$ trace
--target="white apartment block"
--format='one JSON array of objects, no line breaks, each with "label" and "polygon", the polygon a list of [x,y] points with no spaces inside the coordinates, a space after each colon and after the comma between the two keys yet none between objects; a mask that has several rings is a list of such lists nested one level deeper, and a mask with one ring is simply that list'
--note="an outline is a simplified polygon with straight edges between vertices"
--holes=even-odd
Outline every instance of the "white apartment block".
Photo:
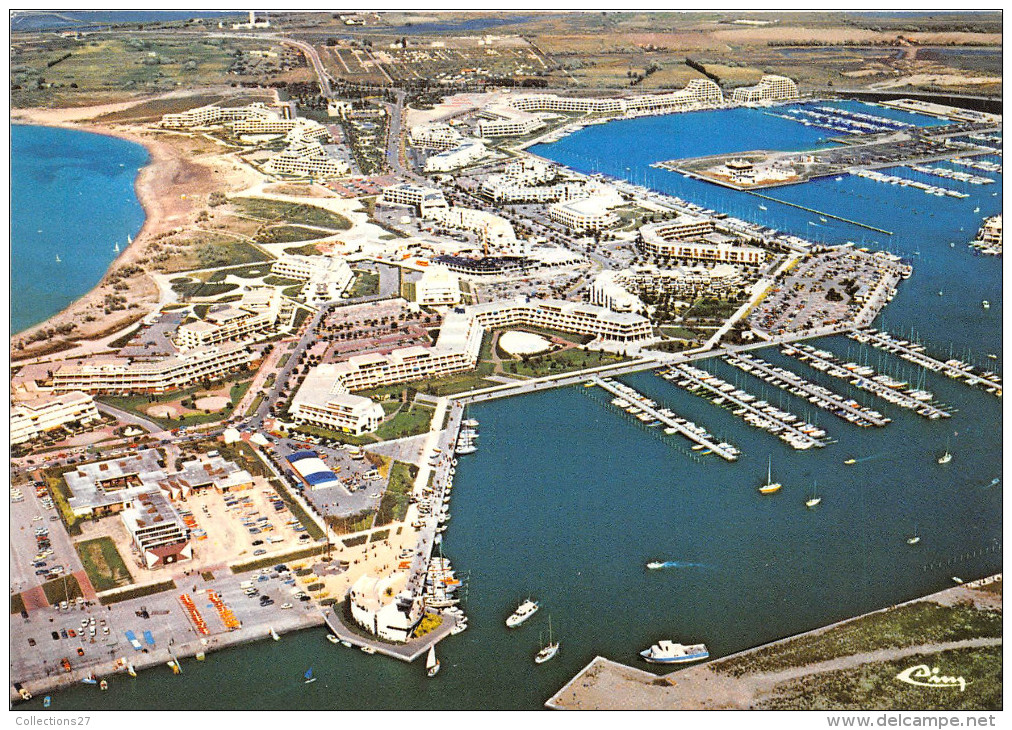
[{"label": "white apartment block", "polygon": [[739,103],[754,103],[795,99],[799,97],[797,84],[792,80],[786,77],[775,75],[764,75],[756,86],[735,88],[732,93],[732,101]]},{"label": "white apartment block", "polygon": [[53,373],[53,392],[81,391],[91,393],[159,393],[201,381],[218,379],[247,366],[257,355],[242,343],[227,342],[217,345],[201,347],[156,361],[132,361],[126,358],[93,359],[77,364],[68,364],[60,367]]},{"label": "white apartment block", "polygon": [[175,340],[177,347],[186,350],[212,345],[230,340],[240,340],[270,330],[276,321],[280,304],[261,312],[248,311],[244,308],[221,305],[211,307],[205,315],[204,319],[179,325]]},{"label": "white apartment block", "polygon": [[409,132],[409,139],[411,144],[417,147],[440,149],[444,150],[451,149],[460,145],[464,139],[458,131],[448,124],[435,123],[412,126]]},{"label": "white apartment block", "polygon": [[82,392],[69,392],[61,395],[44,395],[25,401],[16,402],[12,404],[10,423],[11,432],[10,437],[12,445],[23,443],[68,423],[78,422],[84,424],[99,420],[100,416],[91,396]]},{"label": "white apartment block", "polygon": [[329,429],[358,435],[376,430],[385,416],[382,406],[365,397],[350,394],[341,386],[334,374],[335,364],[324,364],[312,369],[300,386],[292,401],[290,410],[291,416],[296,422],[315,424]]},{"label": "white apartment block", "polygon": [[414,283],[415,293],[414,302],[424,306],[457,305],[461,300],[460,278],[444,266],[433,265],[425,269],[421,278]]},{"label": "white apartment block", "polygon": [[161,125],[168,128],[182,128],[201,127],[218,125],[227,122],[238,121],[256,118],[271,118],[276,116],[264,103],[256,103],[242,107],[222,107],[215,105],[209,105],[192,109],[178,113],[171,113],[163,115]]},{"label": "white apartment block", "polygon": [[298,176],[317,178],[333,178],[347,175],[350,171],[350,166],[345,162],[332,157],[325,150],[320,143],[312,140],[302,140],[291,144],[281,152],[270,159],[263,167],[266,172],[283,175]]},{"label": "white apartment block", "polygon": [[502,175],[519,183],[533,186],[550,182],[559,174],[557,166],[534,158],[525,157],[508,162]]},{"label": "white apartment block", "polygon": [[425,164],[425,172],[445,172],[465,167],[481,160],[489,155],[487,148],[479,140],[468,140],[453,148],[427,158]]},{"label": "white apartment block", "polygon": [[619,312],[645,312],[648,308],[639,296],[645,293],[695,297],[708,294],[721,294],[743,281],[741,269],[730,264],[719,264],[711,267],[703,266],[664,268],[646,266],[614,271],[602,271],[593,281],[590,294],[591,302]]},{"label": "white apartment block", "polygon": [[497,203],[531,203],[536,202],[545,203],[571,200],[582,197],[588,197],[587,186],[581,181],[571,181],[550,185],[532,186],[501,175],[490,175],[482,182],[481,191]]},{"label": "white apartment block", "polygon": [[344,259],[327,256],[307,256],[284,254],[272,263],[272,274],[306,282],[302,290],[303,298],[310,302],[337,300],[353,281],[356,275]]},{"label": "white apartment block", "polygon": [[716,227],[713,219],[688,216],[681,216],[677,219],[649,224],[641,227],[642,247],[646,252],[659,256],[671,258],[702,260],[736,264],[760,265],[766,260],[766,250],[756,247],[694,240],[713,233]]},{"label": "white apartment block", "polygon": [[476,233],[483,243],[493,246],[502,247],[511,247],[515,245],[517,240],[513,227],[506,219],[494,214],[484,211],[456,206],[442,208],[432,208],[426,211],[424,218],[435,222],[447,227]]},{"label": "white apartment block", "polygon": [[548,214],[551,219],[577,232],[598,231],[611,227],[620,221],[620,217],[609,209],[618,204],[611,196],[594,196],[563,202],[556,203],[548,207]]},{"label": "white apartment block", "polygon": [[407,183],[400,183],[383,189],[382,195],[379,202],[385,204],[405,205],[414,207],[418,213],[424,216],[430,208],[447,208],[447,203],[441,190]]}]

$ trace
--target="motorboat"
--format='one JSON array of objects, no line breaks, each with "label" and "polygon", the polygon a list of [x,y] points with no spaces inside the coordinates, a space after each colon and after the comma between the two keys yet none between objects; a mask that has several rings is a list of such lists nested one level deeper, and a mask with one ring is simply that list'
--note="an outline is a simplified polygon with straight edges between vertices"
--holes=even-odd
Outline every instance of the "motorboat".
[{"label": "motorboat", "polygon": [[509,628],[516,628],[536,613],[539,608],[539,604],[535,601],[529,599],[519,605],[517,609],[506,619],[506,626]]},{"label": "motorboat", "polygon": [[646,568],[650,570],[655,570],[662,569],[666,566],[664,562],[657,561],[653,561],[646,564]]},{"label": "motorboat", "polygon": [[693,662],[708,658],[709,654],[705,644],[691,645],[685,645],[667,640],[662,640],[649,648],[640,652],[640,656],[650,663],[668,664]]},{"label": "motorboat", "polygon": [[332,634],[328,634],[326,638],[330,643],[334,644],[338,644],[340,641],[336,635]]}]

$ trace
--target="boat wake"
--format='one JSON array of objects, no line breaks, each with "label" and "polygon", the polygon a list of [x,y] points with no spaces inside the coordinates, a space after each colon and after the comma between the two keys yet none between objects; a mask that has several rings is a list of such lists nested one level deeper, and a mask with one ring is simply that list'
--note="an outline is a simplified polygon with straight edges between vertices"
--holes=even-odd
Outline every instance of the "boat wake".
[{"label": "boat wake", "polygon": [[674,568],[705,568],[709,567],[708,565],[699,563],[679,561],[661,561],[663,562],[650,563],[651,569]]}]

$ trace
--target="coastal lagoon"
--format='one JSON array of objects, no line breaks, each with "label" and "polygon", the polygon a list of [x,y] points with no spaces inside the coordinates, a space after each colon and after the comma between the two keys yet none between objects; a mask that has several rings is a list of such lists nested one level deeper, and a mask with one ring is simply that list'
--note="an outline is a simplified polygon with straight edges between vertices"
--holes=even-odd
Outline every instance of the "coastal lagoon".
[{"label": "coastal lagoon", "polygon": [[[167,666],[111,679],[109,693],[84,686],[53,694],[53,709],[536,709],[597,654],[644,667],[635,654],[660,638],[706,643],[716,657],[951,586],[953,576],[968,580],[1001,570],[1001,400],[931,372],[924,385],[957,411],[948,421],[930,421],[856,391],[852,395],[894,419],[885,429],[860,429],[712,359],[699,365],[825,428],[836,442],[823,449],[795,452],[773,436],[750,428],[730,413],[647,372],[621,379],[743,450],[736,464],[692,454],[680,438],[662,438],[610,406],[595,388],[574,387],[476,405],[467,413],[481,422],[478,453],[459,459],[444,552],[467,582],[466,605],[470,629],[439,644],[442,672],[429,681],[420,662],[410,665],[329,644],[321,628],[212,654],[203,663],[184,659],[182,676],[172,676]],[[580,169],[625,177],[694,202],[817,240],[887,248],[909,259],[915,268],[881,318],[892,331],[915,329],[935,354],[955,353],[998,368],[1001,351],[1001,261],[967,249],[981,218],[1000,211],[1001,184],[964,187],[971,197],[960,201],[850,177],[773,190],[771,195],[893,231],[888,237],[769,202],[762,212],[755,198],[648,167],[660,159],[763,147],[798,148],[826,142],[820,131],[751,110],[727,110],[623,121],[591,127],[535,152]],[[910,380],[921,376],[910,364],[838,336],[815,344]],[[843,393],[848,387],[766,348],[757,354]],[[541,601],[541,611],[518,630],[506,630],[503,620],[528,595]],[[562,650],[554,660],[537,668],[532,662],[550,617]],[[767,498],[757,495],[770,457],[783,490]],[[816,488],[824,501],[812,511],[803,504]],[[304,686],[301,674],[311,665],[320,681]],[[955,456],[948,466],[935,463],[948,444]],[[648,572],[646,561],[673,562],[670,568]],[[854,108],[890,116],[896,113],[855,104]],[[911,547],[905,540],[916,530],[922,541]]]},{"label": "coastal lagoon", "polygon": [[140,145],[113,137],[76,130],[30,125],[11,125],[11,333],[17,333],[52,316],[92,289],[101,279],[116,256],[116,245],[122,250],[143,225],[145,215],[133,189],[139,169],[148,163],[148,152]]}]

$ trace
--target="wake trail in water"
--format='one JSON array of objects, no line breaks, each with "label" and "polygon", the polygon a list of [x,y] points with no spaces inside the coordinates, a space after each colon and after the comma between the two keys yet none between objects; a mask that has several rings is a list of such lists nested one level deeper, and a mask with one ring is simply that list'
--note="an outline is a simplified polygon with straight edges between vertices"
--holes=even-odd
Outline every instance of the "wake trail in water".
[{"label": "wake trail in water", "polygon": [[710,566],[705,564],[680,561],[666,561],[661,563],[661,568],[709,568]]}]

